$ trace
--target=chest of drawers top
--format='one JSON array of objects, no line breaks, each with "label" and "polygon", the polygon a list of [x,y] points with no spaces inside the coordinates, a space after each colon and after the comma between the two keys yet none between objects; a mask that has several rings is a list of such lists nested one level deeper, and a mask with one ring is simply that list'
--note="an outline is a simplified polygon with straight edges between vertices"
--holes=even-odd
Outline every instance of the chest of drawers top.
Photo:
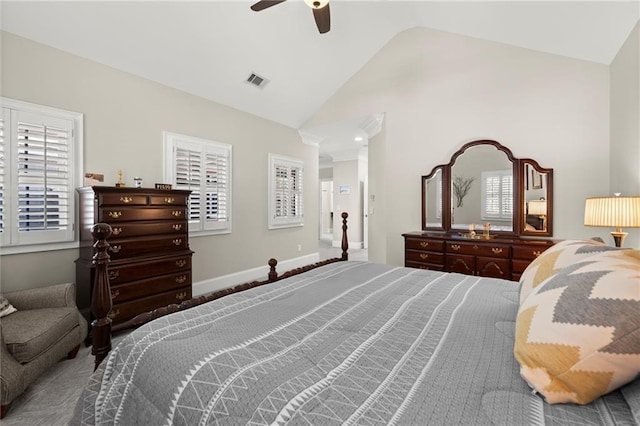
[{"label": "chest of drawers top", "polygon": [[93,186],[89,187],[78,188],[78,191],[82,198],[87,202],[89,197],[93,198],[96,207],[113,206],[119,207],[134,206],[138,207],[143,206],[186,206],[190,191],[184,190],[164,190],[149,188],[121,188],[105,186]]}]

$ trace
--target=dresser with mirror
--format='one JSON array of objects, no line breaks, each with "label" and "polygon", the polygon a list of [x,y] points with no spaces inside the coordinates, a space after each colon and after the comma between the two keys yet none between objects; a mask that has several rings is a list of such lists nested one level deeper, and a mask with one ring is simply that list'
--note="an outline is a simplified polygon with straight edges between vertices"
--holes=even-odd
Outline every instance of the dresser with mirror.
[{"label": "dresser with mirror", "polygon": [[553,235],[553,169],[541,167],[536,160],[515,158],[508,148],[494,140],[478,140],[467,143],[454,153],[448,163],[435,166],[428,175],[422,176],[422,230],[403,234],[405,241],[405,266],[517,280],[528,264],[554,242],[548,238]]}]

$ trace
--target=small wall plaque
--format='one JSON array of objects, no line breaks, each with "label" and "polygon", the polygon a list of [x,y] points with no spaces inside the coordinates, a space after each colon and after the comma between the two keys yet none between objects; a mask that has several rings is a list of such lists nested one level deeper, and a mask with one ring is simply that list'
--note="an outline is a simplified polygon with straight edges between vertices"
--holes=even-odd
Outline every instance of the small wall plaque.
[{"label": "small wall plaque", "polygon": [[156,183],[155,185],[155,189],[167,190],[171,190],[172,189],[172,185],[170,184]]}]

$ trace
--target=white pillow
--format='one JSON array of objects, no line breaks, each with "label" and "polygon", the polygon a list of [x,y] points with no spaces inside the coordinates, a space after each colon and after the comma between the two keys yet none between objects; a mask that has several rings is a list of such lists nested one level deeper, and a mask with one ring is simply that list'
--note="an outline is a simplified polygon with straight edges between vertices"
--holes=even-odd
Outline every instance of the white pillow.
[{"label": "white pillow", "polygon": [[11,305],[7,299],[1,295],[0,296],[0,317],[3,317],[17,311],[15,307]]}]

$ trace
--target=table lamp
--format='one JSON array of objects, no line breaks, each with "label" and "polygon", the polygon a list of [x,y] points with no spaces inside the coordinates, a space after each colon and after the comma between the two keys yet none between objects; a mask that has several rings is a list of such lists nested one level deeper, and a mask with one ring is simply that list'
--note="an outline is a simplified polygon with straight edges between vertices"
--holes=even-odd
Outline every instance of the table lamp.
[{"label": "table lamp", "polygon": [[584,226],[605,227],[615,227],[616,231],[611,232],[615,242],[615,247],[622,247],[624,238],[627,236],[627,232],[621,232],[623,227],[631,227],[636,228],[640,227],[640,196],[621,196],[617,193],[615,196],[603,197],[590,197],[586,199],[584,221]]},{"label": "table lamp", "polygon": [[546,230],[545,220],[547,213],[547,200],[534,200],[528,201],[528,214],[533,216],[537,216],[541,219],[542,223],[542,230]]}]

